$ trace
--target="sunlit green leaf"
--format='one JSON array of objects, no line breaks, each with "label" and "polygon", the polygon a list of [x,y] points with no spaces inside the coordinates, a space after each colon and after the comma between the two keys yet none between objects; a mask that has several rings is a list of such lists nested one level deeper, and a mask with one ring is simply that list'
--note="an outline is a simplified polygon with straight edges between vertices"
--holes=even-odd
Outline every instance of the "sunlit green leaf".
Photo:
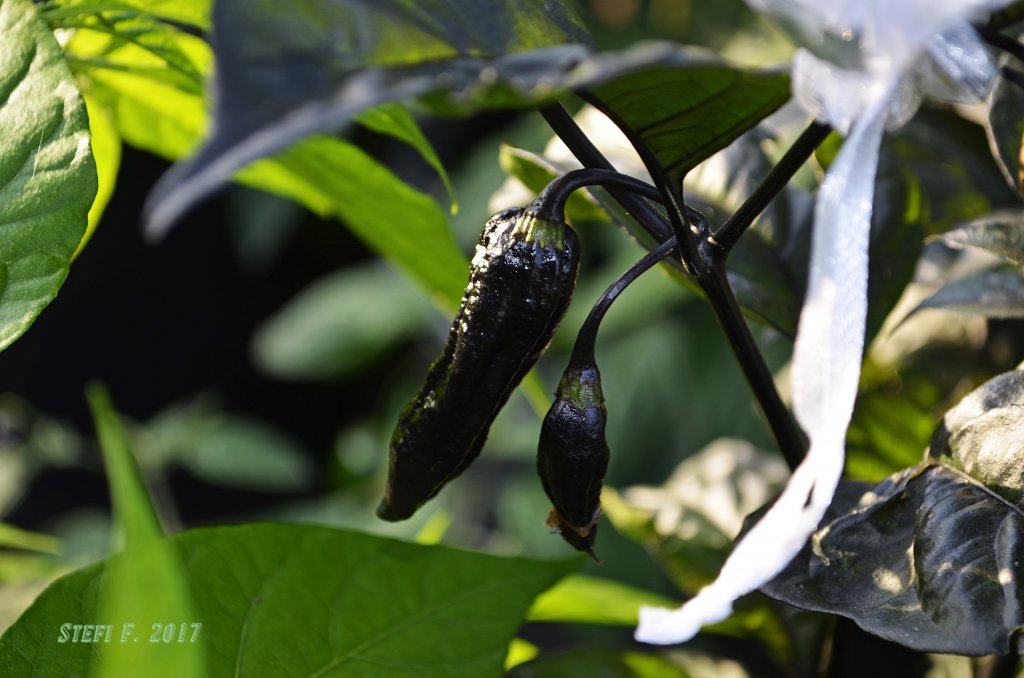
[{"label": "sunlit green leaf", "polygon": [[552,621],[631,626],[637,624],[638,612],[641,605],[671,607],[675,603],[661,595],[607,579],[583,575],[573,575],[566,578],[536,599],[527,616],[529,621]]},{"label": "sunlit green leaf", "polygon": [[38,18],[35,7],[27,0],[6,0],[0,7],[0,129],[5,130],[0,144],[0,280],[0,350],[26,331],[41,311],[55,297],[68,272],[68,265],[86,230],[88,212],[96,194],[97,178],[89,143],[89,126],[85,106],[78,88],[48,27]]},{"label": "sunlit green leaf", "polygon": [[[326,528],[276,524],[250,524],[240,526],[196,529],[172,537],[169,542],[180,559],[196,609],[192,618],[160,620],[189,625],[185,642],[149,644],[150,624],[136,626],[138,657],[158,656],[188,647],[202,648],[206,655],[206,672],[180,672],[176,676],[230,676],[268,678],[288,676],[487,676],[500,674],[510,644],[533,597],[577,566],[578,561],[547,562],[502,558],[436,546],[428,547]],[[0,640],[0,662],[10,678],[45,675],[57,678],[84,674],[95,653],[92,644],[57,643],[62,621],[98,619],[98,595],[122,557],[118,557],[72,573],[53,584]],[[109,617],[119,635],[128,617]],[[119,675],[154,675],[137,668]],[[109,647],[119,647],[118,634]]]},{"label": "sunlit green leaf", "polygon": [[92,152],[97,171],[98,187],[95,199],[88,214],[88,225],[87,230],[76,250],[75,258],[81,253],[98,226],[106,206],[113,194],[121,161],[121,140],[105,109],[86,96],[85,101],[88,109]]},{"label": "sunlit green leaf", "polygon": [[144,12],[158,18],[192,26],[206,30],[210,27],[211,0],[56,0],[56,7],[48,10],[47,15],[53,21],[58,21],[66,17],[88,16],[103,10],[134,10]]},{"label": "sunlit green leaf", "polygon": [[452,212],[457,213],[458,207],[454,190],[447,172],[430,141],[426,138],[415,119],[403,105],[396,103],[385,103],[365,111],[357,116],[356,120],[365,127],[379,133],[388,135],[406,143],[416,150],[427,163],[437,172],[443,183],[448,194]]}]

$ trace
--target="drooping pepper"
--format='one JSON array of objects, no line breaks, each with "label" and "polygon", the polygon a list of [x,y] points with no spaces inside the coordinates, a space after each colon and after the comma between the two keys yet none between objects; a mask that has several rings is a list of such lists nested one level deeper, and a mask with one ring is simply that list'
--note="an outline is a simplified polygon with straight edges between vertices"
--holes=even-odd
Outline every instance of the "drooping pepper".
[{"label": "drooping pepper", "polygon": [[537,457],[538,471],[544,490],[553,504],[547,523],[577,550],[586,552],[597,561],[594,547],[600,514],[600,493],[611,455],[605,437],[607,415],[595,353],[597,331],[607,310],[622,291],[636,278],[670,253],[676,246],[675,238],[671,238],[635,264],[608,289],[594,306],[580,330],[572,355],[555,394],[555,401],[549,410],[542,425]]},{"label": "drooping pepper", "polygon": [[580,258],[578,239],[573,229],[549,212],[539,200],[526,209],[513,208],[497,213],[486,223],[473,259],[468,285],[441,356],[431,366],[421,390],[402,411],[391,441],[387,485],[376,514],[384,520],[396,521],[408,518],[448,482],[463,472],[480,452],[492,422],[513,391],[547,347],[571,300]]}]

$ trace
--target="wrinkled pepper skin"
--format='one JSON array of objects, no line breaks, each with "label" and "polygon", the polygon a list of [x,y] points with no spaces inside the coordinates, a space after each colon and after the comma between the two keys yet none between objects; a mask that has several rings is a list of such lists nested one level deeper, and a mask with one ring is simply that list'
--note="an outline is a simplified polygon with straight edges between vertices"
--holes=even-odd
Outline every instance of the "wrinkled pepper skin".
[{"label": "wrinkled pepper skin", "polygon": [[593,550],[600,513],[600,496],[603,480],[608,468],[610,453],[605,437],[607,415],[598,370],[592,363],[579,366],[571,362],[564,374],[556,393],[556,399],[543,421],[538,448],[538,472],[545,491],[554,505],[547,521],[571,546],[596,558]]},{"label": "wrinkled pepper skin", "polygon": [[579,244],[575,232],[565,223],[544,218],[514,207],[495,214],[485,226],[473,260],[469,281],[442,354],[431,366],[421,390],[402,411],[391,441],[387,485],[376,514],[385,521],[405,520],[452,479],[462,473],[479,454],[491,424],[509,396],[546,349],[571,300],[579,264]]}]

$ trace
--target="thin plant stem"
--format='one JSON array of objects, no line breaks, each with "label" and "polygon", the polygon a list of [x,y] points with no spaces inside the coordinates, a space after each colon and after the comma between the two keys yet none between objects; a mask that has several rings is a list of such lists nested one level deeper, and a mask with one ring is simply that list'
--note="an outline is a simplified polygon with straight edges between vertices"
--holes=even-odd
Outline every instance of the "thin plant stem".
[{"label": "thin plant stem", "polygon": [[1008,80],[1019,87],[1024,88],[1024,72],[1019,71],[1006,66],[1005,66],[1000,69],[1001,75]]},{"label": "thin plant stem", "polygon": [[[609,170],[615,170],[612,165],[592,143],[578,126],[569,113],[560,104],[556,103],[541,108],[540,112],[550,127],[562,140],[584,167]],[[671,228],[662,215],[636,194],[611,188],[607,191],[637,222],[657,243],[666,242],[672,234]]]},{"label": "thin plant stem", "polygon": [[779,161],[768,173],[747,199],[726,222],[709,240],[722,258],[728,255],[745,231],[792,178],[833,129],[828,125],[815,121],[800,135]]},{"label": "thin plant stem", "polygon": [[1024,44],[1013,38],[986,27],[976,29],[982,38],[989,44],[1010,54],[1020,60],[1024,61]]},{"label": "thin plant stem", "polygon": [[648,253],[611,284],[592,308],[579,331],[569,364],[580,365],[586,363],[593,363],[597,333],[601,322],[610,306],[626,288],[641,275],[676,250],[676,242],[674,237]]},{"label": "thin plant stem", "polygon": [[754,393],[773,435],[788,466],[794,471],[805,455],[806,443],[789,410],[783,402],[775,386],[773,375],[768,368],[744,318],[723,267],[717,264],[711,269],[709,274],[698,279],[729,341],[730,346]]},{"label": "thin plant stem", "polygon": [[[710,302],[744,374],[759,404],[782,454],[791,469],[795,469],[803,458],[806,446],[803,438],[791,415],[775,388],[773,378],[755,342],[726,276],[723,257],[718,256],[703,262],[711,265],[696,267],[702,272],[696,279]],[[554,131],[585,167],[609,169],[611,165],[585,135],[561,106],[556,104],[542,109],[542,115]],[[621,190],[610,190],[611,195],[630,212],[651,236],[662,242],[667,241],[671,233],[663,218],[638,196]],[[751,220],[774,196],[766,186],[758,195],[757,200],[764,203],[760,209],[747,208]],[[775,194],[786,184],[773,182]],[[683,261],[689,271],[695,270],[692,261]],[[689,220],[684,208],[679,217]],[[708,240],[705,226],[701,240]],[[736,238],[740,236],[745,229],[739,229]],[[704,224],[698,224],[698,232]]]}]

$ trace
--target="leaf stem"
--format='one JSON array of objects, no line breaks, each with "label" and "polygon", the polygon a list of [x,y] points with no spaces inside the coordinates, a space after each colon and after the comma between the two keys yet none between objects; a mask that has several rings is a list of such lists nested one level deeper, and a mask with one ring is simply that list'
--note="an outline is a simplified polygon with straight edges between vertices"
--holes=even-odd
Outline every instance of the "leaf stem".
[{"label": "leaf stem", "polygon": [[738,209],[709,239],[710,244],[717,246],[718,256],[724,259],[732,249],[746,230],[771,201],[785,186],[833,129],[828,125],[814,121],[805,130]]},{"label": "leaf stem", "polygon": [[716,264],[708,274],[698,279],[729,341],[730,346],[754,393],[787,465],[793,470],[799,465],[805,455],[806,443],[789,410],[783,402],[774,384],[774,378],[769,370],[744,318],[733,291],[728,282],[725,268]]},{"label": "leaf stem", "polygon": [[981,37],[990,45],[1008,53],[1020,60],[1024,60],[1024,44],[1013,38],[991,29],[987,27],[981,27],[976,29]]},{"label": "leaf stem", "polygon": [[[711,256],[706,224],[702,217],[692,226],[701,246],[697,253],[704,261],[683,261],[688,271],[700,273],[695,278],[709,300],[773,434],[784,458],[791,469],[795,469],[805,454],[805,445],[802,435],[774,386],[774,380],[755,342],[728,281],[721,252]],[[748,216],[747,226],[782,188],[799,166],[794,160],[800,156],[800,165],[827,134],[828,129],[818,130],[815,124],[801,136],[800,150],[787,152],[787,169],[769,172],[769,176],[775,175],[771,182],[765,180],[745,203]],[[554,131],[585,167],[608,169],[613,167],[580,129],[570,115],[558,103],[541,109],[542,115]],[[665,243],[674,234],[663,217],[637,195],[618,189],[609,189],[610,193],[658,243]],[[676,218],[689,222],[690,210],[683,206]],[[736,226],[733,244],[747,228]],[[689,258],[684,251],[684,260]]]},{"label": "leaf stem", "polygon": [[592,308],[579,331],[570,360],[570,365],[593,364],[596,340],[599,326],[609,308],[619,295],[637,278],[671,253],[677,248],[674,236],[667,241],[648,253],[611,284]]},{"label": "leaf stem", "polygon": [[[562,140],[584,167],[608,170],[615,170],[613,166],[586,136],[569,113],[557,102],[540,109],[540,113],[551,128]],[[672,231],[664,217],[642,198],[636,194],[611,187],[609,193],[637,222],[657,243],[665,242],[671,237]]]}]

